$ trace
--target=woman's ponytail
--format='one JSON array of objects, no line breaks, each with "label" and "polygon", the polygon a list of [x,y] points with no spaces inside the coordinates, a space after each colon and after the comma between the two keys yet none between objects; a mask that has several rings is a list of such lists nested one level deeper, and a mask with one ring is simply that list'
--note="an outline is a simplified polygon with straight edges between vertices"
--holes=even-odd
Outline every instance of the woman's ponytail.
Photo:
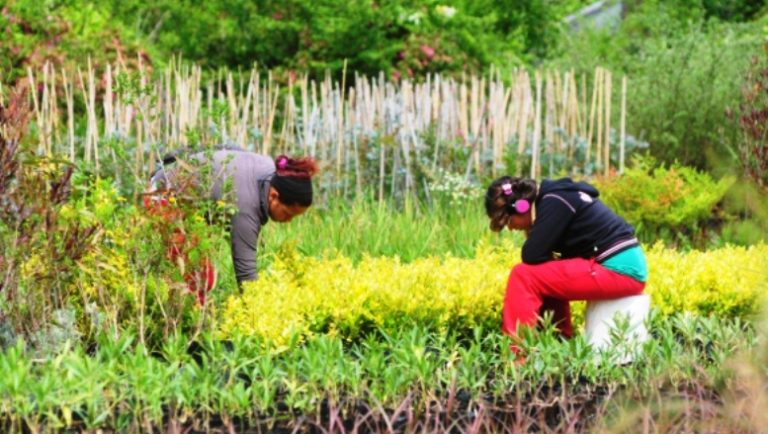
[{"label": "woman's ponytail", "polygon": [[306,207],[312,205],[313,192],[311,179],[318,171],[318,166],[315,160],[309,157],[305,157],[294,159],[284,155],[280,155],[275,160],[276,171],[271,182],[271,186],[278,192],[280,202],[286,205],[298,205]]}]

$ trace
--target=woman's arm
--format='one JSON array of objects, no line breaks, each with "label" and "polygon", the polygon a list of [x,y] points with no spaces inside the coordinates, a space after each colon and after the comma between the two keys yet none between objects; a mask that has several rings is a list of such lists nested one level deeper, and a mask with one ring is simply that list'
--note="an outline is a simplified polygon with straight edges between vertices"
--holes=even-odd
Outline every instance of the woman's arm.
[{"label": "woman's arm", "polygon": [[257,250],[257,242],[261,227],[260,220],[255,215],[239,212],[233,216],[232,221],[231,239],[232,249],[232,259],[235,272],[238,283],[245,281],[257,280],[258,276],[256,256]]}]

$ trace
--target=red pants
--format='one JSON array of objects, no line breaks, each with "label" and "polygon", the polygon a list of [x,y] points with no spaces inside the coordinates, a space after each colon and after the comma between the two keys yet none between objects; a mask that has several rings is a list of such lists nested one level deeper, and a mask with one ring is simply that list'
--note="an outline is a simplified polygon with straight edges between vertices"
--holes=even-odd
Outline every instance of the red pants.
[{"label": "red pants", "polygon": [[[553,319],[559,331],[566,337],[571,337],[573,333],[569,302],[577,300],[602,300],[641,294],[646,284],[625,275],[613,271],[590,259],[573,258],[573,259],[555,260],[533,265],[521,263],[512,268],[508,281],[503,310],[502,331],[508,335],[517,336],[518,326],[532,326],[545,311],[553,311]],[[512,351],[519,351],[513,344]]]}]

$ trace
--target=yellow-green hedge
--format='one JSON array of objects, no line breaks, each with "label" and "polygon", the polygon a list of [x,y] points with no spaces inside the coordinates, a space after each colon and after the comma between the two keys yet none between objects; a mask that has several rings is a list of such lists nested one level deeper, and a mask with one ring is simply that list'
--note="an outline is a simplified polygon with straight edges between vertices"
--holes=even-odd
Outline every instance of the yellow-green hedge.
[{"label": "yellow-green hedge", "polygon": [[[471,327],[477,324],[498,324],[506,281],[510,268],[520,260],[518,248],[509,245],[508,250],[480,249],[474,259],[428,257],[405,264],[391,257],[365,258],[357,264],[342,256],[320,259],[300,256],[290,252],[277,259],[269,270],[264,271],[260,281],[245,284],[243,295],[229,297],[220,313],[219,330],[226,337],[236,332],[263,337],[280,345],[288,343],[292,337],[302,337],[321,332],[352,336],[370,327],[388,328],[407,323],[431,324],[440,327]],[[650,275],[646,291],[652,295],[654,305],[663,315],[681,311],[732,316],[751,314],[758,306],[760,298],[765,294],[768,280],[768,246],[728,247],[706,252],[695,251],[683,253],[657,245],[647,249]],[[580,322],[583,308],[583,304],[575,306],[576,323]]]},{"label": "yellow-green hedge", "polygon": [[713,314],[725,316],[744,316],[756,312],[768,291],[768,245],[762,244],[749,247],[729,247],[706,251],[692,251],[685,253],[663,248],[660,243],[650,248],[647,255],[650,273],[647,290],[652,296],[654,306],[664,314],[685,311],[701,314]]}]

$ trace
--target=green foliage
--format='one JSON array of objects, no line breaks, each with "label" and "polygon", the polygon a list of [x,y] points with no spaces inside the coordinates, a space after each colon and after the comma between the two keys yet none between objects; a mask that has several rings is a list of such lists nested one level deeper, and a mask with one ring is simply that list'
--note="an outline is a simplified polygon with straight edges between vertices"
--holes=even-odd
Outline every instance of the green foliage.
[{"label": "green foliage", "polygon": [[[248,68],[255,63],[276,71],[278,78],[285,79],[296,70],[311,72],[314,77],[321,77],[328,71],[336,78],[340,78],[346,61],[348,70],[370,75],[421,76],[434,72],[482,71],[493,65],[506,67],[546,55],[557,45],[561,31],[560,19],[584,4],[582,0],[555,2],[546,0],[530,1],[403,0],[380,2],[361,0],[342,2],[331,0],[248,1],[226,0],[199,2],[116,0],[95,3],[82,0],[45,1],[13,0],[0,17],[0,26],[9,30],[14,38],[0,42],[8,84],[25,75],[24,65],[42,65],[42,60],[54,58],[58,64],[66,59],[83,60],[89,55],[99,59],[132,61],[137,53],[150,55],[156,62],[163,63],[176,54],[210,68]],[[103,40],[111,41],[104,48]],[[145,49],[136,50],[137,43]]]},{"label": "green foliage", "polygon": [[762,240],[768,240],[768,204],[765,200],[764,192],[752,182],[744,180],[736,183],[729,191],[724,204],[726,212],[738,217],[726,222],[722,231],[721,238],[723,242],[741,245],[752,245]]},{"label": "green foliage", "polygon": [[668,24],[697,22],[704,19],[728,21],[742,21],[755,18],[765,7],[765,1],[743,0],[670,0],[646,0],[644,1],[631,1],[627,2],[630,10],[651,14],[660,12],[673,21]]},{"label": "green foliage", "polygon": [[27,75],[27,66],[39,71],[47,61],[59,65],[83,64],[90,58],[95,66],[119,60],[125,65],[134,65],[139,54],[144,52],[135,45],[136,39],[129,30],[114,22],[110,17],[97,3],[78,0],[47,0],[41,1],[19,0],[7,0],[0,9],[0,30],[5,35],[0,40],[0,84],[14,84]]},{"label": "green foliage", "polygon": [[718,166],[728,147],[737,141],[734,121],[727,116],[727,110],[738,105],[739,83],[736,79],[746,67],[749,58],[760,47],[754,33],[754,27],[729,27],[713,26],[705,32],[697,30],[681,35],[648,42],[643,60],[628,72],[632,80],[632,92],[628,95],[629,107],[628,128],[640,134],[651,143],[650,152],[664,162],[678,161],[701,168]]},{"label": "green foliage", "polygon": [[[487,9],[470,14],[465,10],[433,1],[398,1],[379,4],[366,0],[357,0],[349,2],[296,0],[251,2],[229,0],[196,4],[167,1],[146,3],[139,1],[117,1],[105,3],[104,9],[112,16],[134,27],[164,57],[180,52],[186,59],[198,61],[209,67],[250,67],[253,62],[278,71],[302,70],[321,78],[328,70],[336,77],[340,77],[346,59],[348,69],[369,75],[386,74],[396,70],[403,74],[422,73],[447,70],[458,71],[486,66],[494,59],[508,58],[514,47],[507,48],[489,29],[493,27],[493,17]],[[441,13],[440,6],[452,8],[454,13]]]},{"label": "green foliage", "polygon": [[666,164],[676,162],[701,168],[718,168],[729,163],[730,150],[738,147],[739,137],[736,119],[728,116],[728,111],[737,108],[741,100],[740,82],[752,56],[759,52],[762,43],[759,23],[720,23],[715,20],[704,21],[705,10],[675,6],[675,2],[642,2],[641,6],[630,11],[616,33],[606,30],[585,30],[563,41],[562,57],[554,60],[555,65],[590,72],[597,66],[606,67],[616,75],[622,72],[628,76],[627,114],[627,131],[650,144],[650,153]]},{"label": "green foliage", "polygon": [[[394,409],[405,402],[412,418],[436,418],[428,405],[435,400],[459,406],[461,412],[495,402],[514,405],[535,424],[545,414],[532,397],[566,401],[564,406],[582,405],[578,398],[585,393],[600,415],[612,404],[612,394],[601,395],[597,390],[620,388],[634,392],[639,403],[651,398],[666,381],[696,381],[708,384],[733,378],[723,363],[736,352],[755,347],[755,330],[741,322],[678,315],[668,318],[653,317],[648,327],[656,338],[647,342],[635,363],[624,366],[609,362],[613,351],[598,355],[590,350],[582,336],[563,342],[554,335],[552,326],[529,336],[532,353],[525,365],[513,366],[507,338],[495,330],[476,329],[469,337],[420,327],[407,327],[353,343],[322,335],[300,346],[282,352],[266,349],[257,340],[238,338],[226,344],[205,335],[194,341],[182,335],[171,338],[160,353],[149,353],[134,334],[102,335],[90,354],[78,345],[50,358],[34,360],[21,342],[0,352],[0,426],[5,431],[35,430],[45,432],[65,429],[139,431],[154,426],[207,426],[216,415],[224,422],[238,417],[249,429],[255,426],[272,429],[296,423],[297,415],[320,423],[334,407],[348,417],[367,418],[367,409]],[[462,418],[460,412],[452,426],[461,428],[480,418]],[[519,425],[529,420],[515,419]]]},{"label": "green foliage", "polygon": [[768,45],[765,45],[762,53],[754,58],[751,65],[744,78],[743,91],[743,99],[739,112],[739,125],[742,131],[741,141],[738,146],[739,154],[739,160],[745,176],[761,188],[763,192],[768,192],[768,129],[766,125],[768,121]]},{"label": "green foliage", "polygon": [[633,168],[628,169],[622,176],[606,179],[601,179],[597,182],[603,201],[618,214],[622,216],[635,226],[639,235],[642,239],[650,241],[664,233],[670,235],[684,231],[691,233],[702,228],[710,220],[717,217],[715,207],[723,198],[734,181],[733,177],[725,177],[716,182],[708,174],[689,167],[674,164],[668,167],[662,165],[656,166],[653,159],[637,159]]}]

